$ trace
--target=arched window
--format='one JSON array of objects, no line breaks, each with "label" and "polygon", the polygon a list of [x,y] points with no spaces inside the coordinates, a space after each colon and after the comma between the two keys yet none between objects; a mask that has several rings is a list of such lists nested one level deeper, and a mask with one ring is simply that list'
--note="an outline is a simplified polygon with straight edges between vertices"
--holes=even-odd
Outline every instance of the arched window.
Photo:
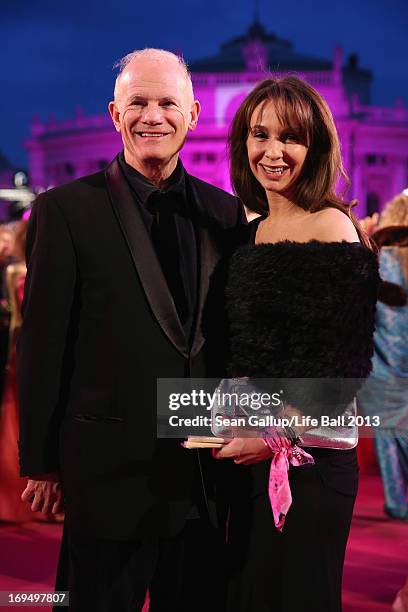
[{"label": "arched window", "polygon": [[230,124],[236,112],[241,104],[245,98],[248,92],[245,91],[238,94],[233,97],[230,101],[226,109],[224,118],[224,122],[228,125]]},{"label": "arched window", "polygon": [[380,201],[378,196],[377,193],[373,192],[369,192],[367,195],[366,200],[366,214],[370,216],[376,212],[379,212],[380,206]]}]

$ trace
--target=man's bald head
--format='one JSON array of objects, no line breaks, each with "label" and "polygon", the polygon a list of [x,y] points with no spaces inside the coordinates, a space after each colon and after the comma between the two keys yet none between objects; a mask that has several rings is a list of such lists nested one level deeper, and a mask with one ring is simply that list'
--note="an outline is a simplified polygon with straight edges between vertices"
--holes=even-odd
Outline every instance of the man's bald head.
[{"label": "man's bald head", "polygon": [[144,60],[160,63],[163,67],[167,64],[171,70],[174,70],[185,78],[187,96],[193,100],[194,96],[191,76],[186,63],[183,58],[169,51],[153,48],[144,48],[146,49],[136,50],[126,55],[117,62],[114,67],[119,68],[119,72],[116,78],[114,90],[114,99],[117,100],[120,95],[121,83],[128,70],[130,65]]}]

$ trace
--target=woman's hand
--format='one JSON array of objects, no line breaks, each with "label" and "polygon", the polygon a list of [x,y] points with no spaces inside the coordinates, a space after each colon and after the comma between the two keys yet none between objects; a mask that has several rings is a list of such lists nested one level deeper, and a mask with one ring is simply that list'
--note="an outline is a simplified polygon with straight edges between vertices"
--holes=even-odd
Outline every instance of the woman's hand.
[{"label": "woman's hand", "polygon": [[234,438],[232,441],[226,444],[220,449],[213,449],[212,454],[215,459],[233,459],[236,464],[248,465],[260,462],[271,458],[273,454],[269,447],[262,438]]}]

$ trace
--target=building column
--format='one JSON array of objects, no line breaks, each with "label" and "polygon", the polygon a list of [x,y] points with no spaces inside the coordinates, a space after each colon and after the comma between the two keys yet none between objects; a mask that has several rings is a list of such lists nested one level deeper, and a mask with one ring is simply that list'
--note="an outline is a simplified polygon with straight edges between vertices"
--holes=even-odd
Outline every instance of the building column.
[{"label": "building column", "polygon": [[403,191],[403,190],[408,188],[408,158],[397,158],[392,161],[394,167],[393,190],[392,198]]},{"label": "building column", "polygon": [[362,155],[354,155],[354,163],[352,181],[352,198],[358,200],[358,205],[352,210],[357,217],[362,218],[366,215],[366,196],[363,184],[363,171],[364,159]]}]

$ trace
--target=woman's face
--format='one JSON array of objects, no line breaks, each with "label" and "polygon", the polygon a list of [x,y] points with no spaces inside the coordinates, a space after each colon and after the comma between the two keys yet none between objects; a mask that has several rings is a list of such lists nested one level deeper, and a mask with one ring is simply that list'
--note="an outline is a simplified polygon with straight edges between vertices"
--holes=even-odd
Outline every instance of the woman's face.
[{"label": "woman's face", "polygon": [[251,118],[250,127],[247,140],[247,150],[250,167],[254,175],[267,192],[275,192],[284,195],[288,195],[289,191],[299,176],[307,154],[308,148],[299,134],[295,129],[282,125],[277,116],[273,102],[266,102],[259,105],[255,110]]}]

